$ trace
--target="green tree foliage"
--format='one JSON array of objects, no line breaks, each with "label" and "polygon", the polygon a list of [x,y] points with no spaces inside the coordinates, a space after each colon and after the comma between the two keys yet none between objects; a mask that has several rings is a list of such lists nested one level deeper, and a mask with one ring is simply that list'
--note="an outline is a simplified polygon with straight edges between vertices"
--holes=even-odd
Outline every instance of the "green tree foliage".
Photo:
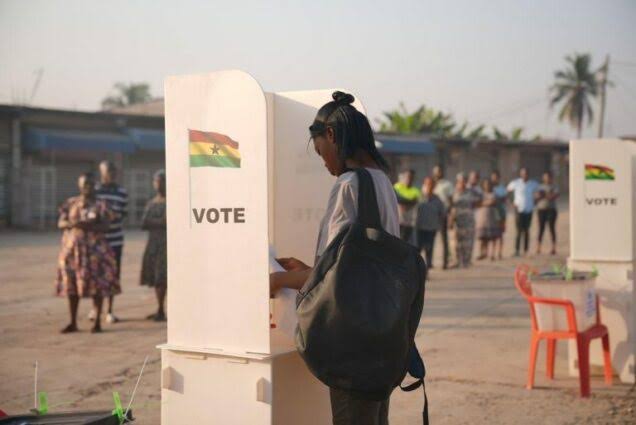
[{"label": "green tree foliage", "polygon": [[443,139],[490,140],[521,140],[523,133],[523,127],[514,127],[509,135],[496,127],[492,127],[492,135],[487,135],[486,125],[479,125],[472,128],[465,120],[461,125],[456,122],[451,114],[438,111],[423,105],[413,112],[409,112],[401,102],[398,108],[383,113],[383,118],[377,120],[380,132],[400,134],[426,134]]},{"label": "green tree foliage", "polygon": [[381,132],[403,134],[429,134],[436,137],[443,138],[453,138],[460,139],[464,138],[469,134],[483,135],[483,126],[478,127],[468,132],[469,123],[465,122],[460,125],[454,119],[451,114],[442,112],[423,105],[413,112],[408,112],[403,103],[400,103],[398,108],[383,113],[384,118],[377,120]]},{"label": "green tree foliage", "polygon": [[513,128],[509,134],[501,130],[498,127],[494,126],[492,128],[492,140],[501,141],[521,141],[524,130],[523,127],[517,127]]},{"label": "green tree foliage", "polygon": [[568,122],[571,126],[577,130],[577,138],[580,138],[583,124],[587,120],[588,126],[593,120],[593,110],[590,102],[592,98],[596,97],[598,92],[599,87],[597,79],[597,71],[591,71],[591,59],[589,54],[575,54],[566,57],[567,66],[563,70],[559,70],[554,73],[555,80],[554,84],[550,87],[551,97],[551,106],[562,103],[559,113],[559,120]]},{"label": "green tree foliage", "polygon": [[119,82],[114,85],[115,95],[108,96],[102,100],[102,109],[111,109],[117,107],[121,107],[146,102],[152,99],[149,84],[145,83],[132,83],[128,84]]}]

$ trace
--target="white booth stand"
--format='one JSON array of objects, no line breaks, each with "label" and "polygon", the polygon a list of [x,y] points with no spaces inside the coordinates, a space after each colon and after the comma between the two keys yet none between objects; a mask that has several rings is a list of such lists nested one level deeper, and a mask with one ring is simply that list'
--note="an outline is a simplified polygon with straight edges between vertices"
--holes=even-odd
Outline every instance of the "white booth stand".
[{"label": "white booth stand", "polygon": [[[309,143],[308,129],[319,107],[331,100],[331,90],[278,93],[264,93],[252,76],[240,71],[223,71],[206,74],[170,77],[165,80],[165,108],[168,214],[168,342],[158,347],[162,350],[162,424],[192,423],[219,424],[329,424],[331,419],[328,389],[311,375],[296,351],[290,333],[270,326],[269,269],[269,246],[273,246],[278,256],[295,256],[312,265],[319,224],[334,181]],[[294,311],[293,296],[271,303],[276,310]]]},{"label": "white booth stand", "polygon": [[[636,143],[623,140],[573,140],[569,144],[570,166],[570,237],[571,245],[569,267],[579,270],[598,270],[596,281],[596,292],[600,295],[601,303],[600,308],[602,321],[609,329],[612,366],[622,382],[635,383],[636,327],[636,295],[634,277],[636,256]],[[603,364],[601,343],[591,345],[590,359],[592,372]],[[572,375],[578,374],[575,344],[569,343],[569,370]]]}]

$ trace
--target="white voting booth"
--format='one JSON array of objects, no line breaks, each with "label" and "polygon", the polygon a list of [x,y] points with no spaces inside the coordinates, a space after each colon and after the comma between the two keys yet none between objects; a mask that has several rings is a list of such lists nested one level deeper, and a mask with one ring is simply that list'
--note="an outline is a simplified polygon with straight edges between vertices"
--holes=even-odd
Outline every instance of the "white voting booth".
[{"label": "white voting booth", "polygon": [[[624,140],[575,140],[570,142],[570,233],[571,249],[569,267],[579,270],[598,270],[596,281],[596,292],[600,295],[601,303],[600,308],[602,322],[609,328],[610,346],[613,368],[623,382],[635,383],[636,327],[636,292],[634,286],[634,272],[636,258],[636,143]],[[592,343],[590,357],[592,366],[603,364],[600,343]],[[571,342],[569,348],[570,372],[576,375],[576,346]]]},{"label": "white voting booth", "polygon": [[[319,107],[331,100],[331,90],[278,93],[264,93],[252,76],[240,71],[223,71],[205,74],[170,77],[165,80],[165,112],[168,209],[168,342],[158,347],[162,350],[162,424],[202,423],[211,424],[329,424],[331,419],[328,389],[311,375],[296,351],[288,328],[270,326],[270,313],[287,319],[295,307],[293,293],[269,303],[269,253],[271,245],[278,256],[295,256],[312,265],[319,224],[334,178],[329,175],[309,141],[308,129]],[[201,142],[203,160],[191,160],[193,140]],[[215,156],[224,154],[230,156],[228,162]],[[214,165],[200,166],[201,161],[208,161]]]}]

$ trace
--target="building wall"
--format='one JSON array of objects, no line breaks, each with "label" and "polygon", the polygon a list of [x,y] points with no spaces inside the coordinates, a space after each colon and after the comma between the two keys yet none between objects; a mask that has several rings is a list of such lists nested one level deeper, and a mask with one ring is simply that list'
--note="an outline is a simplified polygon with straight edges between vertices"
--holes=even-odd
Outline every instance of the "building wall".
[{"label": "building wall", "polygon": [[10,210],[10,183],[11,161],[11,121],[8,119],[4,119],[0,118],[0,227],[4,227],[9,224]]},{"label": "building wall", "polygon": [[65,199],[78,194],[77,179],[82,172],[93,171],[98,176],[98,163],[105,159],[113,161],[119,169],[119,182],[128,189],[131,200],[131,213],[125,223],[129,226],[138,226],[146,203],[152,195],[152,175],[158,169],[165,168],[164,152],[137,151],[131,154],[98,152],[89,150],[78,152],[48,150],[33,152],[26,149],[23,143],[25,130],[31,128],[114,133],[122,133],[128,128],[163,129],[163,118],[84,113],[16,107],[0,108],[0,227],[8,225],[19,228],[36,229],[49,229],[55,227],[59,206]]},{"label": "building wall", "polygon": [[102,160],[107,159],[118,165],[118,181],[129,193],[129,213],[124,225],[131,227],[140,226],[144,208],[148,200],[153,196],[152,175],[159,169],[163,169],[165,164],[163,151],[159,153],[137,152],[131,155],[109,154],[94,152],[48,152],[44,153],[26,155],[23,160],[22,177],[25,182],[26,190],[23,194],[25,216],[22,221],[24,227],[39,229],[54,228],[57,220],[59,206],[67,199],[78,194],[77,180],[80,174],[91,170],[98,178],[99,174],[98,165]]}]

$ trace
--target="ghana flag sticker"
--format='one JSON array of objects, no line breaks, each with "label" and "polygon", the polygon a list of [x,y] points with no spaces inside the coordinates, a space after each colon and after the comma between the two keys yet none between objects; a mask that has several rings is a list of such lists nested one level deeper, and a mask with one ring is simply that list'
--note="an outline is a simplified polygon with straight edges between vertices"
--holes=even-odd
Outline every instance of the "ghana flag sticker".
[{"label": "ghana flag sticker", "polygon": [[226,135],[214,132],[207,132],[189,129],[189,145],[190,167],[203,167],[208,166],[230,168],[240,168],[240,164],[241,160],[238,143]]},{"label": "ghana flag sticker", "polygon": [[608,167],[594,164],[585,164],[585,180],[604,180],[611,181],[615,180],[615,174],[613,169]]}]

